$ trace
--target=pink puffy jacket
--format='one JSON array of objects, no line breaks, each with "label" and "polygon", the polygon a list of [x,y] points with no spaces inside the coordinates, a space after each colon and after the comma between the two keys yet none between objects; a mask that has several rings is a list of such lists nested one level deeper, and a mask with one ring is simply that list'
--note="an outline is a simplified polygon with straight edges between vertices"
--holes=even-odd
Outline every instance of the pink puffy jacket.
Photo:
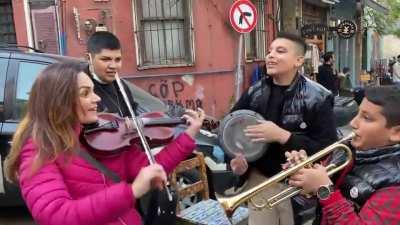
[{"label": "pink puffy jacket", "polygon": [[[137,175],[140,169],[149,164],[146,155],[136,146],[132,146],[128,151],[124,151],[116,156],[96,157],[100,162],[120,176],[123,181],[116,184],[106,177],[98,170],[79,156],[75,156],[67,159],[61,156],[54,162],[48,162],[35,173],[31,174],[32,161],[35,160],[37,149],[30,139],[24,146],[20,158],[21,162],[19,170],[19,177],[21,192],[36,222],[41,225],[100,225],[104,224],[111,225],[141,225],[141,218],[135,207],[135,198],[131,189],[131,183]],[[156,157],[157,162],[162,165],[167,173],[171,171],[194,150],[195,146],[194,140],[184,132],[171,143],[166,146]]]}]

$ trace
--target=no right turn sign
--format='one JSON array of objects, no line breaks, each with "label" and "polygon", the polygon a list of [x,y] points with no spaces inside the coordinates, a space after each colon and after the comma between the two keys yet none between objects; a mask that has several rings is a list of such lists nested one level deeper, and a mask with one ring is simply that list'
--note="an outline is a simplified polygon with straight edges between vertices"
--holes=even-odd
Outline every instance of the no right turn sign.
[{"label": "no right turn sign", "polygon": [[247,0],[241,0],[234,2],[230,9],[229,15],[230,21],[230,22],[235,30],[240,33],[247,33],[252,31],[255,27],[257,23],[257,13],[256,8],[253,3]]}]

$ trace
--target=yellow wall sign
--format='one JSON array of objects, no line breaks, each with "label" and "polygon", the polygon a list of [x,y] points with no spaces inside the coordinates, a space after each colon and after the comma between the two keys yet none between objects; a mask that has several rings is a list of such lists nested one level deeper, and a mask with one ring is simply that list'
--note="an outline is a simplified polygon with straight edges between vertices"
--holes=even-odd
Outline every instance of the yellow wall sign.
[{"label": "yellow wall sign", "polygon": [[361,74],[360,76],[360,80],[364,82],[370,81],[371,79],[371,75],[367,73],[368,74]]}]

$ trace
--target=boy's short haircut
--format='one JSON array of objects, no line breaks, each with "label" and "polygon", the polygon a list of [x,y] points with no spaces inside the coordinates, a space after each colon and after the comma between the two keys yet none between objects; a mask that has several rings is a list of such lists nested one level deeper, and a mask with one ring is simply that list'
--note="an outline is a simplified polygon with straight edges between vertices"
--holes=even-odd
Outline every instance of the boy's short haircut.
[{"label": "boy's short haircut", "polygon": [[369,101],[373,103],[382,107],[382,113],[385,118],[387,122],[386,127],[391,127],[400,125],[400,108],[398,105],[400,102],[400,85],[385,85],[383,86],[370,86],[365,89],[365,98]]},{"label": "boy's short haircut", "polygon": [[284,39],[287,39],[295,43],[298,48],[300,54],[303,56],[305,55],[307,47],[307,45],[303,38],[295,34],[283,32],[279,32],[281,33],[278,33],[276,39],[280,38]]},{"label": "boy's short haircut", "polygon": [[98,31],[91,35],[88,40],[87,45],[87,51],[91,54],[96,54],[100,53],[103,49],[116,50],[120,50],[121,48],[120,42],[118,38],[113,34],[111,32],[105,31]]}]

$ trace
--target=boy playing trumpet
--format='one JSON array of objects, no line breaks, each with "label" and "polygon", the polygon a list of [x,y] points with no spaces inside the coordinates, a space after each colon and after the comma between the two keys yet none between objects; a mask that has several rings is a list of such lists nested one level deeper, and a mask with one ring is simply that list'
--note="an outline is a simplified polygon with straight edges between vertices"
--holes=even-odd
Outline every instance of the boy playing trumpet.
[{"label": "boy playing trumpet", "polygon": [[[335,183],[329,178],[325,167],[317,163],[311,168],[303,168],[290,177],[289,185],[300,187],[307,193],[316,194],[319,199],[321,212],[317,214],[316,224],[400,224],[400,109],[398,105],[400,101],[400,86],[382,86],[380,87],[368,87],[365,92],[365,96],[359,108],[358,114],[350,123],[355,135],[350,144],[355,150],[353,163],[344,170]],[[289,161],[298,163],[304,155],[305,151],[285,153]]]}]

